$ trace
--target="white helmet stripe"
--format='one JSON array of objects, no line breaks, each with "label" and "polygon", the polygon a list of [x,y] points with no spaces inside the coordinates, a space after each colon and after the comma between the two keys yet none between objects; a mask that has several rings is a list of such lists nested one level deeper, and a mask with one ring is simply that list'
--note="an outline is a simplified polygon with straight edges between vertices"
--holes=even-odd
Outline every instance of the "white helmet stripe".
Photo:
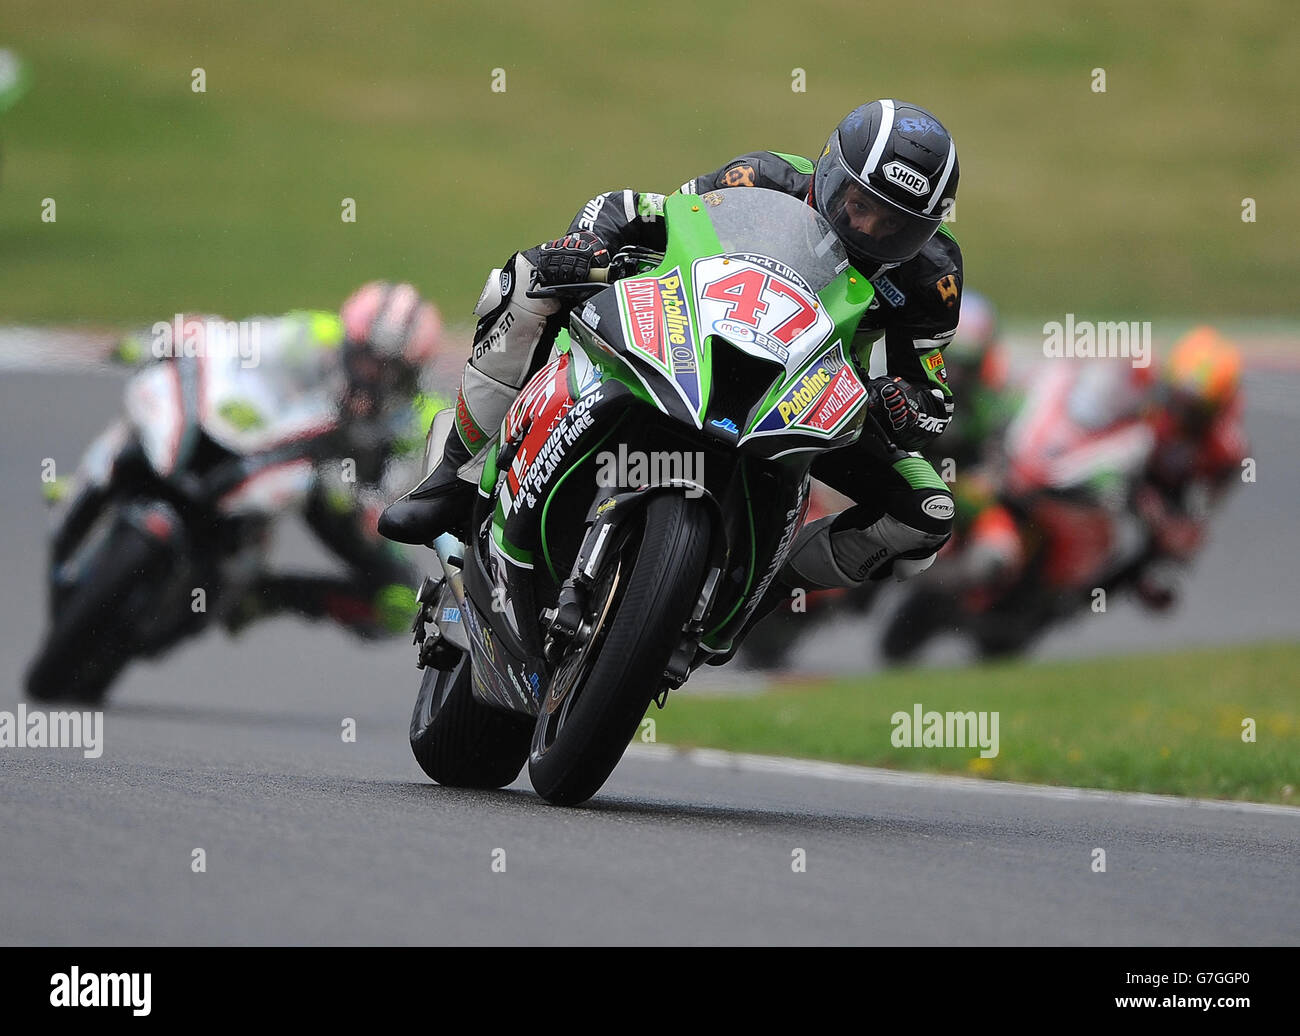
[{"label": "white helmet stripe", "polygon": [[950,137],[947,159],[944,169],[932,193],[929,203],[923,211],[926,214],[930,214],[941,195],[952,170],[955,160],[955,145]]},{"label": "white helmet stripe", "polygon": [[895,107],[893,101],[889,99],[882,99],[880,103],[882,107],[882,120],[876,137],[861,172],[861,177],[864,183],[876,168],[893,128],[895,113]]}]

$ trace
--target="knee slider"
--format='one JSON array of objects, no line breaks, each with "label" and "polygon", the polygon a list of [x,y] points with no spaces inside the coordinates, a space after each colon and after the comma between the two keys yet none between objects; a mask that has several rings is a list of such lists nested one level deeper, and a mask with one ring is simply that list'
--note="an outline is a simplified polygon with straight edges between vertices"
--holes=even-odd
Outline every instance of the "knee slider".
[{"label": "knee slider", "polygon": [[891,499],[887,512],[906,525],[926,533],[942,536],[941,543],[947,540],[952,530],[956,507],[952,493],[946,489],[923,488],[896,495]]},{"label": "knee slider", "polygon": [[912,559],[901,557],[894,561],[893,570],[893,577],[895,581],[905,581],[929,569],[934,564],[938,552],[929,554],[926,558]]},{"label": "knee slider", "polygon": [[831,546],[837,564],[854,582],[877,581],[897,573],[896,562],[900,560],[918,560],[934,555],[948,538],[950,529],[946,526],[939,532],[938,523],[930,522],[931,528],[919,528],[887,511],[869,522],[874,512],[864,510],[861,515],[854,515],[858,508],[851,508],[838,517],[831,527]]}]

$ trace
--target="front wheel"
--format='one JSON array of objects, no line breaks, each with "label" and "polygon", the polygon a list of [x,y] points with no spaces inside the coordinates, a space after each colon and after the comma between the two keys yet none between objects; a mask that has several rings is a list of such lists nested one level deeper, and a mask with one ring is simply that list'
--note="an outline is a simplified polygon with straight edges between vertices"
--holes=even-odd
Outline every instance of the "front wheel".
[{"label": "front wheel", "polygon": [[35,701],[94,705],[102,703],[108,688],[132,657],[134,612],[129,601],[147,590],[149,575],[158,569],[157,545],[128,522],[116,519],[79,584],[55,600],[49,633],[27,669],[25,681],[26,696]]},{"label": "front wheel", "polygon": [[538,794],[554,805],[572,805],[585,801],[600,789],[621,758],[649,704],[662,687],[665,670],[698,597],[707,563],[710,534],[710,519],[701,502],[673,493],[660,493],[646,504],[640,529],[623,529],[622,541],[614,544],[593,581],[589,603],[576,639],[555,670],[534,729],[529,761],[530,780]]}]

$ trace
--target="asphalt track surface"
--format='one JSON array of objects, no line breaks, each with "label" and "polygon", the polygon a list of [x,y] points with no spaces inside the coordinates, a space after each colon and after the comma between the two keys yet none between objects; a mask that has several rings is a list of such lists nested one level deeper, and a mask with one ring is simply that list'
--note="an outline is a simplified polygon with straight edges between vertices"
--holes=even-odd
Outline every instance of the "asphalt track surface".
[{"label": "asphalt track surface", "polygon": [[[133,666],[116,687],[105,719],[103,757],[86,760],[78,750],[0,749],[0,941],[19,944],[475,943],[1286,944],[1300,943],[1300,811],[1063,791],[646,749],[632,751],[595,801],[576,811],[547,808],[521,781],[501,793],[466,792],[432,786],[411,759],[405,731],[418,676],[405,643],[361,644],[331,628],[284,620],[255,627],[233,642],[213,632],[158,662]],[[1116,607],[1100,622],[1044,644],[1046,654],[1083,654],[1131,647],[1296,636],[1298,622],[1294,536],[1300,423],[1292,414],[1295,376],[1251,376],[1260,385],[1249,419],[1261,480],[1238,490],[1201,565],[1185,610],[1156,624]],[[16,709],[21,672],[42,631],[45,526],[39,482],[41,459],[52,456],[64,472],[120,406],[120,376],[7,370],[0,374],[0,531],[0,709]],[[816,637],[861,669],[861,634],[829,627]],[[320,560],[300,533],[286,532],[283,556],[290,561]],[[811,641],[797,659],[808,669],[837,663]],[[754,686],[753,675],[723,671],[716,686]],[[206,850],[206,872],[191,872],[193,849]],[[344,718],[356,720],[357,742],[339,736]],[[1096,847],[1106,850],[1106,872],[1091,869]],[[791,869],[798,848],[806,852],[806,872]]]}]

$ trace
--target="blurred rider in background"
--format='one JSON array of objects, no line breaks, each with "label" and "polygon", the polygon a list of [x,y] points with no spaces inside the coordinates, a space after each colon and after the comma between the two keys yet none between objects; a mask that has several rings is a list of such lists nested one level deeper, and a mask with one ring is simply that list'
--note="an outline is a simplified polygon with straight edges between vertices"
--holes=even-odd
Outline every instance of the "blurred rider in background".
[{"label": "blurred rider in background", "polygon": [[[1147,369],[1117,366],[1114,377],[1104,368],[1078,367],[1079,382],[1094,381],[1116,413],[1138,416],[1151,434],[1145,461],[1125,478],[1127,485],[1117,486],[1105,467],[1106,455],[1099,456],[1094,484],[1097,509],[1130,515],[1144,531],[1148,547],[1135,566],[1132,583],[1142,603],[1160,611],[1174,604],[1186,570],[1203,547],[1211,515],[1238,479],[1248,448],[1242,424],[1241,362],[1238,350],[1211,327],[1201,325],[1179,339],[1166,359]],[[1002,460],[995,453],[965,481],[959,479],[958,497],[964,508],[965,569],[991,581],[1009,582],[1017,578],[1025,562],[1025,531],[1001,498],[1008,490],[999,476]]]},{"label": "blurred rider in background", "polygon": [[[398,470],[401,461],[418,458],[429,422],[446,401],[420,392],[419,375],[439,347],[442,327],[438,309],[410,285],[372,281],[351,294],[339,312],[299,311],[242,322],[257,327],[257,350],[252,356],[229,356],[225,392],[220,403],[223,418],[260,429],[270,412],[272,431],[316,460],[309,491],[290,502],[323,546],[346,566],[343,574],[273,572],[265,567],[270,537],[261,546],[262,569],[245,582],[246,590],[223,607],[222,620],[229,632],[238,632],[254,621],[288,611],[311,619],[330,618],[363,638],[405,632],[416,607],[415,590],[420,575],[395,545],[377,535],[376,522],[385,500],[411,472]],[[145,336],[129,336],[118,345],[114,358],[129,365],[154,361],[157,353]],[[218,318],[195,318],[185,323],[198,329],[222,326]],[[74,502],[85,511],[89,500]]]},{"label": "blurred rider in background", "polygon": [[1232,486],[1238,483],[1249,448],[1242,423],[1240,352],[1211,326],[1199,326],[1180,339],[1161,368],[1153,391],[1155,443],[1135,499],[1138,513],[1151,532],[1152,548],[1136,584],[1140,599],[1151,608],[1164,609],[1175,603],[1184,572],[1205,544],[1208,522]]}]

